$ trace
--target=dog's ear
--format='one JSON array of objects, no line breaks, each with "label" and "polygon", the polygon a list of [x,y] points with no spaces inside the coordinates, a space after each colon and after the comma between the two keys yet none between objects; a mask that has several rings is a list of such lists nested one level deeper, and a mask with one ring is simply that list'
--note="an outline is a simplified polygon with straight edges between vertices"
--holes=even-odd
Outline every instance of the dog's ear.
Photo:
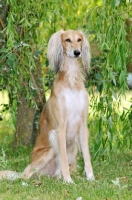
[{"label": "dog's ear", "polygon": [[90,47],[89,43],[84,33],[80,31],[80,33],[81,33],[83,38],[82,45],[82,61],[84,69],[87,71],[90,69],[90,59],[91,61]]},{"label": "dog's ear", "polygon": [[65,31],[61,30],[57,32],[52,35],[49,41],[48,46],[48,51],[47,56],[50,64],[53,69],[57,72],[58,72],[61,67],[63,59],[63,48],[61,42],[61,34]]}]

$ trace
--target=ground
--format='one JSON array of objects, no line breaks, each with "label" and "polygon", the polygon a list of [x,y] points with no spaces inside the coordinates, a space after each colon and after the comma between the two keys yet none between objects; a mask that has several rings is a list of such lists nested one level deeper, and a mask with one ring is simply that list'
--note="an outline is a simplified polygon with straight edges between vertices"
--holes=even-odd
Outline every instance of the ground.
[{"label": "ground", "polygon": [[[21,180],[21,179],[14,181],[10,181],[4,180],[0,181],[0,200],[19,200],[17,199],[32,200],[77,200],[77,198],[81,200],[131,200],[132,198],[132,151],[127,152],[118,152],[113,153],[109,159],[103,161],[102,159],[92,160],[94,172],[96,180],[91,182],[87,181],[85,176],[83,173],[83,161],[81,155],[78,158],[78,165],[79,167],[77,173],[72,176],[75,183],[73,184],[64,184],[62,180],[56,180],[50,177],[45,177],[33,178],[29,180]],[[3,153],[1,157],[0,156],[3,166],[4,167],[13,170],[22,171],[26,166],[29,161],[31,150],[33,148],[25,147],[21,147],[14,151],[14,149],[10,148],[3,149]],[[3,155],[7,155],[4,158]]]}]

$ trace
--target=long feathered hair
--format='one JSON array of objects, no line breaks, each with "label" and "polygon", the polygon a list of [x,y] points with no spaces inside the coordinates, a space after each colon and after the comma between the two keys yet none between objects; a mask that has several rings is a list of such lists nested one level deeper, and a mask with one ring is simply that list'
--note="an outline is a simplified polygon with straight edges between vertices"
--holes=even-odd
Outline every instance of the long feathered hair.
[{"label": "long feathered hair", "polygon": [[[54,69],[55,72],[58,72],[60,69],[63,63],[63,47],[61,41],[61,36],[64,32],[65,31],[61,30],[52,35],[49,41],[48,46],[48,51],[47,55],[49,62],[50,66]],[[82,44],[82,50],[81,54],[83,66],[86,71],[88,71],[90,67],[90,58],[91,60],[90,51],[90,46],[88,41],[85,35],[82,31],[79,31],[79,33],[81,33],[83,39]]]}]

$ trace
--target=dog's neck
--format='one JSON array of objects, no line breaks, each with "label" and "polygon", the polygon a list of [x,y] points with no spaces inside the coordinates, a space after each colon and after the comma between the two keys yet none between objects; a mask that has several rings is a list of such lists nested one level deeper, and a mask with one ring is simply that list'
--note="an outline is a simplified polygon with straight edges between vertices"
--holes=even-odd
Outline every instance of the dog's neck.
[{"label": "dog's neck", "polygon": [[79,58],[75,58],[69,57],[65,55],[64,56],[63,63],[59,72],[58,77],[59,78],[64,81],[72,88],[79,88],[83,86],[84,77],[82,73],[82,70],[80,66],[81,66],[81,60],[80,62]]},{"label": "dog's neck", "polygon": [[69,73],[71,71],[76,71],[80,70],[80,65],[79,58],[73,58],[69,56],[65,55],[64,56],[63,62],[61,70],[65,70],[64,71]]}]

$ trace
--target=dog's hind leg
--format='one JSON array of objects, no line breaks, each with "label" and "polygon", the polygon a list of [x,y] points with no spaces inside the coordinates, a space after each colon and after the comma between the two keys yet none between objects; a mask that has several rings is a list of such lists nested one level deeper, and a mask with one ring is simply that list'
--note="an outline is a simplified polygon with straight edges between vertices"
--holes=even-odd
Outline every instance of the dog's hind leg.
[{"label": "dog's hind leg", "polygon": [[39,173],[39,169],[40,170],[45,167],[48,162],[54,157],[54,153],[53,148],[50,148],[49,150],[45,152],[40,155],[39,156],[39,157],[26,167],[26,169],[22,172],[21,177],[21,178],[28,179],[34,174],[37,173]]}]

